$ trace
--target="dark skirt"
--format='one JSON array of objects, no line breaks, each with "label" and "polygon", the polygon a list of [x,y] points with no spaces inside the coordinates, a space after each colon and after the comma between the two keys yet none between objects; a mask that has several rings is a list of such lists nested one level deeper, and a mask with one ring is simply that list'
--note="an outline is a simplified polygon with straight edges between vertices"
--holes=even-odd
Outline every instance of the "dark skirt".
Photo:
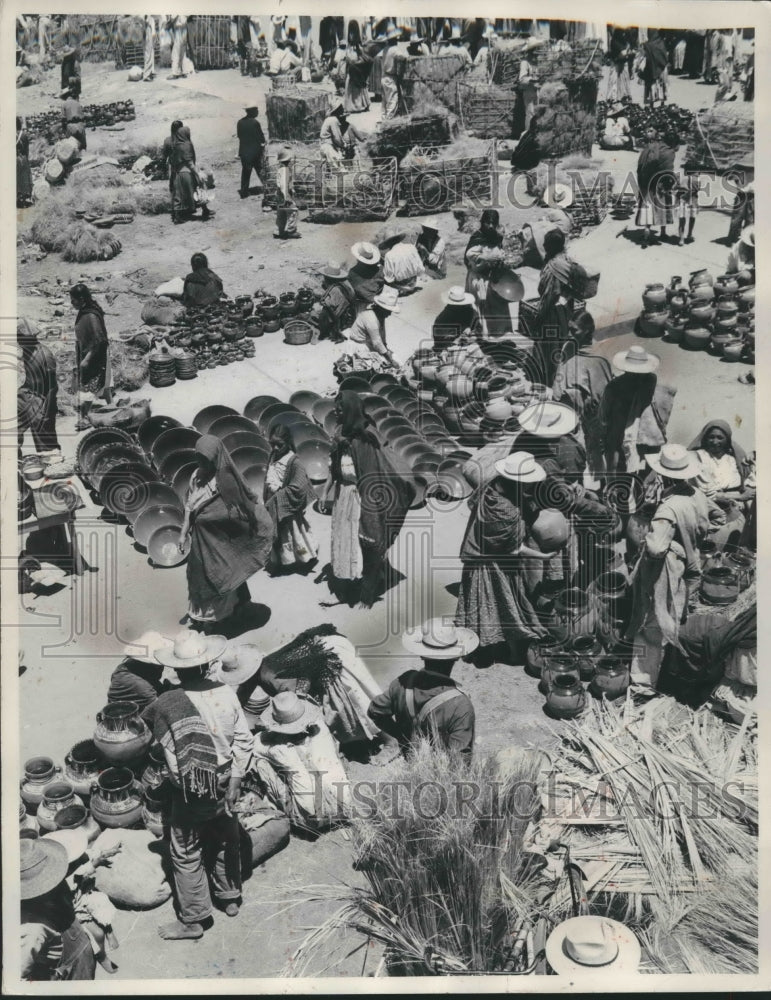
[{"label": "dark skirt", "polygon": [[479,637],[481,646],[486,647],[505,642],[510,645],[523,640],[534,640],[547,634],[534,605],[534,590],[542,575],[538,566],[530,565],[535,561],[523,559],[518,567],[504,568],[494,560],[465,565],[462,572],[456,616],[456,624],[472,629]]},{"label": "dark skirt", "polygon": [[172,196],[172,212],[176,214],[191,214],[195,212],[196,206],[194,195],[195,187],[195,181],[192,172],[187,168],[182,168],[176,174],[173,181]]},{"label": "dark skirt", "polygon": [[16,198],[18,202],[31,200],[33,183],[31,170],[28,157],[17,155],[16,160]]}]

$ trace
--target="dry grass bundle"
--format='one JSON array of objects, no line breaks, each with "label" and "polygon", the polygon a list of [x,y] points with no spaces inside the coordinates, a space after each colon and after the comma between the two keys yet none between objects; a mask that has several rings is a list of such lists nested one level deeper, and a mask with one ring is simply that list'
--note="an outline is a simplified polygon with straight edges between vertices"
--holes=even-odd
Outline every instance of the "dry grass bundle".
[{"label": "dry grass bundle", "polygon": [[[351,820],[358,848],[358,866],[369,882],[366,890],[351,890],[342,908],[306,939],[290,960],[291,975],[303,975],[315,953],[328,942],[332,932],[344,926],[387,946],[389,969],[396,974],[422,974],[513,971],[511,951],[519,929],[534,911],[534,875],[523,852],[524,833],[538,806],[536,786],[541,765],[540,755],[522,751],[509,754],[505,764],[495,755],[479,755],[468,762],[423,742],[410,760],[398,762],[376,793],[371,817]],[[474,808],[458,793],[461,787],[475,790]],[[402,789],[396,801],[393,794],[394,786]]]},{"label": "dry grass bundle", "polygon": [[684,166],[690,170],[725,170],[736,165],[744,166],[754,162],[754,103],[734,101],[718,104],[708,110],[696,112],[690,132]]},{"label": "dry grass bundle", "polygon": [[91,168],[74,169],[67,181],[69,186],[80,191],[91,188],[122,187],[126,182],[117,165],[110,163],[100,163]]},{"label": "dry grass bundle", "polygon": [[280,92],[271,93],[266,96],[266,117],[270,139],[274,140],[306,142],[319,137],[321,128],[329,107],[329,93],[313,87],[298,87],[294,89]]},{"label": "dry grass bundle", "polygon": [[460,83],[458,87],[458,105],[459,113],[464,129],[482,138],[496,138],[507,139],[513,136],[515,110],[520,99],[517,92],[503,89],[493,84],[481,83],[468,84]]},{"label": "dry grass bundle", "polygon": [[108,260],[114,258],[122,249],[121,241],[108,230],[100,230],[85,222],[76,222],[70,224],[64,232],[61,249],[62,258],[67,261],[79,262],[83,263],[98,260]]},{"label": "dry grass bundle", "polygon": [[408,112],[425,111],[430,104],[443,106],[457,111],[457,84],[468,72],[469,66],[460,55],[451,49],[442,49],[438,53],[428,56],[397,56],[395,63],[395,74],[398,80],[404,105]]},{"label": "dry grass bundle", "polygon": [[152,184],[140,184],[129,189],[133,202],[134,209],[137,213],[145,215],[156,215],[169,213],[171,209],[171,195],[169,191],[168,183],[162,181]]},{"label": "dry grass bundle", "polygon": [[139,389],[146,383],[149,376],[149,363],[146,357],[138,348],[131,345],[125,344],[118,340],[111,339],[110,346],[110,352],[113,380],[115,389],[119,391],[135,391]]},{"label": "dry grass bundle", "polygon": [[470,203],[478,205],[492,203],[495,195],[495,182],[497,166],[496,140],[485,140],[463,137],[448,146],[427,148],[417,147],[404,158],[400,167],[400,188],[408,214],[434,213],[448,210],[459,204]]},{"label": "dry grass bundle", "polygon": [[458,123],[456,117],[445,108],[437,107],[432,110],[424,108],[410,115],[380,122],[377,131],[366,139],[366,149],[373,158],[394,156],[399,161],[417,144],[424,146],[449,144],[458,134]]},{"label": "dry grass bundle", "polygon": [[421,145],[410,151],[404,158],[402,162],[402,168],[416,167],[423,167],[443,161],[471,161],[488,157],[492,146],[488,140],[466,136],[462,136],[448,144],[437,148],[426,148]]}]

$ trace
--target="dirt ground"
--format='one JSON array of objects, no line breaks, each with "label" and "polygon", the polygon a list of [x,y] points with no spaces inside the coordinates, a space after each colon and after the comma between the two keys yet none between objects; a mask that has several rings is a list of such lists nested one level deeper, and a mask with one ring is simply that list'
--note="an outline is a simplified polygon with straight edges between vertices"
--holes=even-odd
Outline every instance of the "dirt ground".
[{"label": "dirt ground", "polygon": [[[126,72],[88,63],[84,69],[83,104],[132,97],[138,118],[122,132],[88,132],[89,151],[118,156],[148,140],[161,142],[176,117],[191,125],[199,162],[216,170],[216,219],[174,227],[168,217],[140,217],[119,232],[124,250],[112,262],[66,265],[56,255],[18,266],[18,311],[71,339],[73,317],[66,302],[58,318],[38,287],[42,283],[86,281],[105,305],[109,332],[138,329],[143,301],[161,281],[187,273],[190,254],[203,250],[231,296],[264,288],[276,294],[300,286],[319,263],[347,260],[354,240],[371,238],[378,225],[315,226],[301,220],[302,241],[283,243],[272,240],[273,216],[261,212],[259,198],[240,200],[235,124],[245,104],[257,102],[264,120],[264,80],[242,79],[236,71],[208,72],[172,83],[163,70],[152,84],[126,84]],[[89,737],[123,644],[150,627],[173,636],[186,607],[185,569],[155,570],[122,525],[110,523],[88,498],[79,519],[81,544],[91,569],[51,595],[24,598],[18,620],[25,663],[20,683],[20,758],[46,753],[60,762],[73,743]],[[359,879],[350,867],[351,844],[338,832],[311,843],[296,838],[245,885],[242,914],[233,922],[221,915],[201,942],[161,943],[155,927],[172,916],[171,903],[149,913],[120,912],[115,927],[122,946],[115,954],[120,979],[183,977],[266,977],[278,974],[304,932],[330,914],[330,904],[304,902],[303,886]],[[399,639],[405,626],[454,611],[459,547],[468,514],[466,505],[434,505],[412,512],[390,558],[405,578],[369,612],[332,604],[326,586],[308,578],[264,579],[253,597],[253,616],[265,652],[278,647],[302,629],[328,620],[353,641],[379,681],[385,684],[409,665]],[[572,245],[574,257],[601,270],[600,292],[590,307],[597,320],[602,351],[609,356],[630,344],[644,284],[704,267],[721,274],[726,255],[727,212],[706,210],[698,218],[695,244],[682,249],[669,244],[643,253],[630,235],[632,224],[608,220]],[[252,396],[271,392],[283,400],[300,387],[330,394],[335,388],[331,365],[341,347],[326,342],[312,348],[286,347],[278,333],[258,341],[255,359],[202,373],[195,382],[158,390],[146,386],[133,396],[152,400],[153,414],[166,413],[188,423],[206,405],[223,402],[240,410]],[[657,341],[649,346],[662,356],[661,378],[678,386],[669,439],[687,444],[708,418],[728,418],[745,448],[754,448],[754,389],[736,381],[745,368]],[[517,668],[496,664],[484,670],[460,664],[456,676],[476,706],[479,750],[510,744],[544,743],[552,731],[534,682]],[[398,357],[406,359],[429,332],[444,287],[464,281],[464,268],[453,263],[445,283],[435,282],[404,301],[401,314],[389,325],[389,338]],[[17,92],[18,113],[30,114],[55,104],[56,74],[49,74],[42,86]],[[713,89],[673,78],[671,99],[690,108],[711,102]],[[314,512],[310,520],[321,545],[320,566],[329,559],[328,519]],[[60,419],[60,436],[65,454],[73,456],[77,439],[72,418]],[[362,975],[361,952],[335,969],[339,975]],[[461,245],[451,213],[440,216],[442,232]],[[615,172],[634,168],[634,156],[607,158]],[[380,111],[376,104],[360,125],[372,129]],[[364,973],[373,972],[379,956],[369,955]],[[372,771],[352,763],[352,779]],[[302,904],[286,910],[287,897]]]}]

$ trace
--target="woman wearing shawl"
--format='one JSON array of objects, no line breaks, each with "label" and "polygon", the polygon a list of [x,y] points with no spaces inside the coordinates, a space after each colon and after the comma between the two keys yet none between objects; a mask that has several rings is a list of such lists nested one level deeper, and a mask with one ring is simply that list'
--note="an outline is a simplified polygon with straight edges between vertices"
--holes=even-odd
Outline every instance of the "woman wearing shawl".
[{"label": "woman wearing shawl", "polygon": [[306,507],[316,499],[305,470],[294,452],[290,429],[284,425],[275,425],[270,434],[271,455],[266,475],[264,494],[265,506],[271,516],[277,533],[272,552],[273,569],[278,572],[296,567],[307,570],[317,561],[318,547],[305,515]]},{"label": "woman wearing shawl", "polygon": [[502,244],[503,236],[499,229],[500,217],[497,209],[485,209],[481,216],[479,229],[472,234],[467,244],[464,256],[467,272],[465,291],[474,294],[480,310],[487,297],[487,290],[491,273],[503,260]]},{"label": "woman wearing shawl", "polygon": [[207,258],[203,253],[197,252],[191,256],[191,265],[192,271],[185,277],[183,295],[183,302],[186,306],[203,307],[218,301],[223,292],[223,283],[221,278],[209,268]]},{"label": "woman wearing shawl", "polygon": [[568,326],[574,310],[574,302],[571,284],[578,266],[565,252],[565,235],[561,230],[555,229],[544,236],[545,261],[539,281],[538,292],[540,299],[537,341],[543,372],[543,382],[548,385],[552,384],[562,348],[569,336]]},{"label": "woman wearing shawl", "polygon": [[377,439],[371,430],[358,395],[352,391],[342,391],[338,397],[336,412],[339,424],[339,432],[333,449],[328,498],[334,504],[331,529],[331,570],[338,592],[352,604],[358,589],[362,605],[371,606],[385,587],[386,554],[400,531],[414,494],[414,486],[398,474],[384,454]]},{"label": "woman wearing shawl", "polygon": [[344,96],[344,107],[346,114],[362,112],[369,110],[370,104],[368,90],[368,82],[374,60],[374,51],[371,45],[363,46],[360,28],[358,21],[352,20],[349,25],[348,34],[348,42],[345,59],[347,69]]},{"label": "woman wearing shawl", "polygon": [[481,493],[471,515],[461,547],[460,556],[463,566],[455,623],[473,630],[479,636],[481,648],[506,643],[514,663],[522,662],[523,644],[544,637],[547,631],[536,609],[537,591],[543,577],[543,562],[554,555],[541,552],[529,540],[529,529],[539,513],[531,487],[546,478],[546,472],[529,453],[517,452],[496,463],[497,476]]},{"label": "woman wearing shawl", "polygon": [[627,33],[623,28],[615,27],[612,32],[609,46],[610,69],[607,84],[606,100],[611,102],[631,98],[629,67],[628,59],[630,52],[630,45]]},{"label": "woman wearing shawl", "polygon": [[96,302],[87,286],[82,283],[78,283],[70,289],[71,304],[77,311],[75,327],[76,369],[74,390],[80,394],[91,393],[98,398],[102,396],[109,405],[112,401],[112,383],[109,344],[102,307]]},{"label": "woman wearing shawl", "polygon": [[[186,500],[180,545],[183,549],[190,538],[190,551],[187,563],[187,575],[189,599],[188,616],[202,631],[231,615],[236,609],[239,589],[266,564],[273,543],[274,531],[271,517],[246,484],[231,460],[222,442],[211,435],[203,435],[196,444],[199,467],[192,475]],[[248,596],[243,594],[242,603],[248,602]]]},{"label": "woman wearing shawl", "polygon": [[52,454],[59,451],[59,444],[56,431],[58,380],[56,360],[52,352],[38,341],[38,332],[34,325],[24,317],[17,321],[17,342],[22,351],[25,379],[24,386],[45,402],[40,418],[31,427],[33,439],[38,454]]},{"label": "woman wearing shawl", "polygon": [[751,467],[744,450],[733,441],[730,425],[724,420],[709,421],[689,446],[689,450],[695,451],[701,463],[701,471],[696,483],[707,498],[719,506],[724,511],[726,523],[711,538],[721,547],[741,534],[745,524],[744,505],[754,497],[756,490],[747,484],[747,476]]},{"label": "woman wearing shawl", "polygon": [[[170,136],[163,143],[163,157],[168,161],[170,170],[170,188],[172,195],[172,220],[176,225],[192,217],[196,208],[194,193],[198,184],[196,165],[196,154],[191,138],[190,129],[178,120],[172,123]],[[209,213],[205,209],[204,217]]]},{"label": "woman wearing shawl", "polygon": [[666,225],[673,221],[673,214],[671,193],[677,179],[674,170],[675,153],[678,145],[678,137],[673,133],[669,134],[663,142],[657,138],[653,130],[648,130],[648,143],[642,150],[638,159],[637,170],[638,194],[639,198],[636,225],[644,227],[642,246],[646,249],[651,241],[651,227],[660,226],[660,240],[666,239]]},{"label": "woman wearing shawl", "polygon": [[29,138],[23,118],[16,116],[16,200],[17,208],[26,207],[32,203],[32,177],[29,159]]},{"label": "woman wearing shawl", "polygon": [[668,74],[667,68],[668,62],[668,54],[666,46],[657,29],[648,29],[648,41],[641,47],[641,56],[644,61],[641,71],[641,78],[644,84],[644,102],[651,105],[657,101],[665,102],[667,98]]}]

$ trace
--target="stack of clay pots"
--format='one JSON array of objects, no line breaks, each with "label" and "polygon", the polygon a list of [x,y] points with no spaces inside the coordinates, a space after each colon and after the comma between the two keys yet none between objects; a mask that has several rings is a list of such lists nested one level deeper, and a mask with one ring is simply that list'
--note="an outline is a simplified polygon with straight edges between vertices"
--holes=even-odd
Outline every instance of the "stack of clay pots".
[{"label": "stack of clay pots", "polygon": [[639,332],[641,336],[653,337],[662,336],[667,319],[667,291],[662,283],[647,284],[642,296],[643,302],[643,308],[638,321]]},{"label": "stack of clay pots", "polygon": [[178,379],[194,377],[195,370],[211,369],[255,356],[255,346],[250,338],[262,335],[262,326],[255,327],[253,320],[253,302],[251,296],[238,296],[235,301],[221,300],[206,307],[188,308],[180,329],[168,337]]}]

